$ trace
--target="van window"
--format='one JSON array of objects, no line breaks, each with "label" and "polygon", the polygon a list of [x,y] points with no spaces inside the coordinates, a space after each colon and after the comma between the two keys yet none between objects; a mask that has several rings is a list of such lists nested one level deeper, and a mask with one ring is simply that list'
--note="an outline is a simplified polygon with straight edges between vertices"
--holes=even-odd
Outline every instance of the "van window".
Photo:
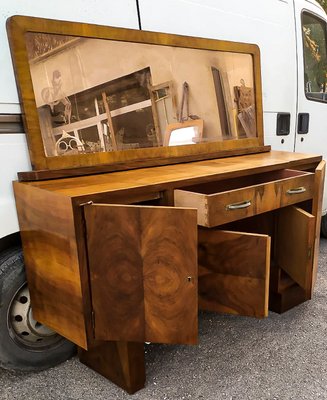
[{"label": "van window", "polygon": [[308,99],[327,102],[327,78],[326,80],[327,68],[326,41],[326,22],[323,20],[309,13],[303,13],[302,18],[303,43],[304,53],[304,76],[305,92]]}]

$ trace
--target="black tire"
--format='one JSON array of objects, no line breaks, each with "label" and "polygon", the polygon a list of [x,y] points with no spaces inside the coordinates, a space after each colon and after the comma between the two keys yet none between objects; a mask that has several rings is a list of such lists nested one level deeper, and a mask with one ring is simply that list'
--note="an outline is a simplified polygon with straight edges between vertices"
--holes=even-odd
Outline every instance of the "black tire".
[{"label": "black tire", "polygon": [[327,215],[323,215],[325,216],[322,216],[321,223],[321,235],[325,238],[327,238]]},{"label": "black tire", "polygon": [[[20,315],[14,315],[20,305],[19,302],[28,304],[22,305],[25,310],[30,309],[25,314],[29,316],[32,315],[29,303],[29,294],[26,283],[23,255],[20,247],[16,247],[5,251],[0,254],[0,366],[7,369],[13,369],[23,371],[36,371],[45,369],[56,365],[66,360],[74,354],[76,349],[72,343],[53,332],[35,321],[35,325],[46,331],[47,335],[42,335],[38,336],[39,331],[23,332],[19,331],[18,327],[26,325],[33,326],[25,318],[22,323],[16,321],[23,321]],[[24,296],[19,297],[22,290],[24,290]],[[24,297],[24,302],[20,301]],[[32,342],[32,337],[35,342]]]}]

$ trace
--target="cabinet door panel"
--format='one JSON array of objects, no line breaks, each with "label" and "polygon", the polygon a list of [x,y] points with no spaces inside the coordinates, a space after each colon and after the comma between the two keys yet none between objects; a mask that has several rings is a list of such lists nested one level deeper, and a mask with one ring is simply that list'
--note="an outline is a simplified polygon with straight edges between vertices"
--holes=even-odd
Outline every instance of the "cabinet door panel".
[{"label": "cabinet door panel", "polygon": [[165,343],[197,343],[197,229],[196,210],[164,207],[155,207],[93,204],[85,207],[85,214],[92,300],[94,315],[94,326],[95,338],[101,340],[116,340],[140,342],[147,341]]},{"label": "cabinet door panel", "polygon": [[316,217],[315,240],[315,247],[314,251],[312,280],[311,287],[311,295],[314,288],[316,282],[318,266],[319,249],[320,239],[321,220],[322,212],[322,206],[324,191],[325,172],[326,166],[326,161],[321,161],[317,167],[315,171],[315,195],[313,199],[313,203],[312,214]]},{"label": "cabinet door panel", "polygon": [[315,217],[307,212],[297,207],[292,206],[278,210],[276,237],[276,257],[277,265],[281,268],[301,287],[310,293],[312,274],[312,268],[315,232]]},{"label": "cabinet door panel", "polygon": [[266,235],[224,231],[215,231],[199,228],[199,307],[206,310],[235,314],[259,317],[268,316],[269,271],[270,261],[270,237]]}]

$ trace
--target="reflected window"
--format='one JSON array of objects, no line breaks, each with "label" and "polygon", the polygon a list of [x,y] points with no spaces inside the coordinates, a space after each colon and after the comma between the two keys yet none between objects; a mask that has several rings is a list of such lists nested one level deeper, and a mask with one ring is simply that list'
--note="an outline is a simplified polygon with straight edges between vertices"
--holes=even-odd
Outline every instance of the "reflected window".
[{"label": "reflected window", "polygon": [[306,97],[309,99],[327,102],[327,96],[326,91],[327,87],[326,82],[327,67],[326,44],[326,22],[308,13],[303,13],[302,22],[303,37],[304,57],[304,81]]},{"label": "reflected window", "polygon": [[202,119],[194,119],[196,120],[188,119],[190,120],[175,123],[167,126],[165,134],[164,142],[164,146],[174,146],[192,144],[199,143],[203,140],[203,135],[204,123]]},{"label": "reflected window", "polygon": [[168,145],[171,146],[190,144],[192,144],[195,142],[195,138],[198,137],[198,129],[194,127],[188,127],[184,128],[176,129],[175,130],[171,132],[169,143]]}]

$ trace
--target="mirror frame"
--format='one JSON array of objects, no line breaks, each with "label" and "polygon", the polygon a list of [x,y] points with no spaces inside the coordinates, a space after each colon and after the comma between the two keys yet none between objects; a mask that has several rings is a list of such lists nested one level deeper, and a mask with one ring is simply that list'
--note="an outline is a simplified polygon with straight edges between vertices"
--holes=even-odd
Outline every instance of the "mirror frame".
[{"label": "mirror frame", "polygon": [[[90,173],[136,168],[223,157],[231,155],[269,151],[269,146],[264,146],[263,137],[263,116],[260,59],[260,52],[257,45],[232,42],[144,31],[112,27],[23,16],[12,16],[7,21],[7,29],[18,89],[21,103],[24,126],[26,133],[31,162],[33,170],[59,171],[56,175],[60,176],[60,171],[65,169],[72,171],[77,168],[82,171],[69,174],[82,174],[83,168]],[[208,50],[250,54],[253,60],[256,115],[257,137],[251,138],[224,140],[193,145],[136,149],[49,157],[45,154],[31,77],[26,47],[25,36],[27,32],[55,34],[129,42]]]}]

